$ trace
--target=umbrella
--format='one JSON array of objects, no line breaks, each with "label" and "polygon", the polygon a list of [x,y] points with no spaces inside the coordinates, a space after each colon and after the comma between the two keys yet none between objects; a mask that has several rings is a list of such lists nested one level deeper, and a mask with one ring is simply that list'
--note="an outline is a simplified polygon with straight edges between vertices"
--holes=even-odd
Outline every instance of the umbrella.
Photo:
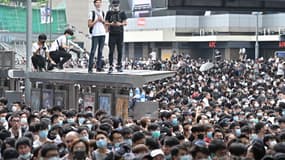
[{"label": "umbrella", "polygon": [[202,72],[205,71],[209,70],[214,67],[214,64],[209,62],[202,64],[199,70]]}]

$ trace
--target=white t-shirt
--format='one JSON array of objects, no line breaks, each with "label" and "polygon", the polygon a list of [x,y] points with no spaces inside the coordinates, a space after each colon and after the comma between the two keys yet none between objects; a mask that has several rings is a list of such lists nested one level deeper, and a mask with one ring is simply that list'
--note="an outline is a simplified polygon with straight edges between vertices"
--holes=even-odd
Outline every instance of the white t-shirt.
[{"label": "white t-shirt", "polygon": [[[106,33],[105,27],[103,23],[101,22],[96,22],[93,27],[92,34],[92,36],[104,36]],[[103,15],[103,11],[99,11],[95,9],[94,12],[95,10],[95,17],[94,21],[98,19],[99,16],[102,16],[104,19]],[[92,20],[93,15],[92,11],[93,12],[92,10],[89,14],[89,20]]]},{"label": "white t-shirt", "polygon": [[64,35],[63,35],[59,37],[52,43],[50,50],[50,52],[58,50],[59,44],[60,46],[64,45],[68,45],[68,41],[66,36]]},{"label": "white t-shirt", "polygon": [[[36,42],[32,44],[32,53],[35,53],[40,47],[38,44],[38,42]],[[39,54],[40,55],[44,57],[45,57],[45,52],[48,52],[48,48],[46,44],[45,45],[46,50],[45,50],[41,48]]]}]

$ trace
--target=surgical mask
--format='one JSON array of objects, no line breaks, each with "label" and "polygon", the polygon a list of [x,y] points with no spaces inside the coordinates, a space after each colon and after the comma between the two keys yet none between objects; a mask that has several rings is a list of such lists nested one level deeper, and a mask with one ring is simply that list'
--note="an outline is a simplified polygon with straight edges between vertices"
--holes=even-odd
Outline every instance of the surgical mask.
[{"label": "surgical mask", "polygon": [[81,160],[86,158],[86,151],[82,150],[77,150],[79,151],[74,151],[74,159]]},{"label": "surgical mask", "polygon": [[21,122],[22,124],[27,123],[28,123],[27,118],[21,118]]},{"label": "surgical mask", "polygon": [[86,118],[80,117],[78,120],[79,124],[82,125],[84,123],[85,119]]},{"label": "surgical mask", "polygon": [[171,154],[167,154],[169,155],[165,155],[165,160],[171,160]]},{"label": "surgical mask", "polygon": [[17,111],[17,107],[16,106],[12,106],[11,110],[13,111],[11,112],[16,112]]},{"label": "surgical mask", "polygon": [[64,125],[63,124],[63,121],[61,119],[57,124],[60,126]]},{"label": "surgical mask", "polygon": [[8,122],[7,121],[5,117],[1,117],[0,120],[1,124],[2,123]]},{"label": "surgical mask", "polygon": [[48,160],[59,160],[61,159],[57,156],[53,156],[55,157],[48,158]]},{"label": "surgical mask", "polygon": [[21,159],[29,160],[31,157],[31,153],[30,152],[19,156],[20,160]]},{"label": "surgical mask", "polygon": [[239,116],[234,116],[233,119],[234,121],[238,121],[239,120]]},{"label": "surgical mask", "polygon": [[119,148],[121,143],[115,143],[114,146],[115,148]]},{"label": "surgical mask", "polygon": [[73,118],[68,118],[67,121],[69,123],[74,123],[75,122]]},{"label": "surgical mask", "polygon": [[178,124],[178,120],[179,119],[176,118],[172,119],[172,124],[175,126],[179,125]]},{"label": "surgical mask", "polygon": [[96,146],[99,148],[106,148],[107,146],[107,141],[105,139],[101,139],[96,141]]},{"label": "surgical mask", "polygon": [[42,139],[47,138],[48,132],[48,130],[40,130],[39,133],[39,137]]},{"label": "surgical mask", "polygon": [[88,135],[86,136],[82,136],[81,139],[83,139],[83,140],[88,142],[89,140],[89,136]]},{"label": "surgical mask", "polygon": [[132,139],[125,139],[124,141],[125,143],[130,145],[131,147],[132,145]]},{"label": "surgical mask", "polygon": [[180,156],[179,160],[192,160],[192,157],[189,155],[183,155],[185,156]]},{"label": "surgical mask", "polygon": [[152,133],[152,137],[156,139],[158,139],[160,136],[160,131],[153,131]]},{"label": "surgical mask", "polygon": [[67,38],[68,40],[73,39],[73,36],[67,36]]},{"label": "surgical mask", "polygon": [[120,7],[118,6],[113,6],[113,10],[115,11],[119,11],[120,9]]},{"label": "surgical mask", "polygon": [[207,132],[207,136],[208,138],[212,138],[212,132]]},{"label": "surgical mask", "polygon": [[235,134],[238,138],[241,134],[241,129],[235,129]]},{"label": "surgical mask", "polygon": [[258,117],[262,117],[264,115],[261,113],[257,113],[257,114]]}]

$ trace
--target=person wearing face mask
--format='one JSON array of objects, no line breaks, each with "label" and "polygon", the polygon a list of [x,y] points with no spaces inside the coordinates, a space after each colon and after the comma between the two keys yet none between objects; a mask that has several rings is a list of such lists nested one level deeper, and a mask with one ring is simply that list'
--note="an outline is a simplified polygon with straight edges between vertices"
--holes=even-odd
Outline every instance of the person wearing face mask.
[{"label": "person wearing face mask", "polygon": [[16,149],[19,154],[19,160],[30,160],[32,157],[33,156],[31,152],[32,150],[32,145],[30,139],[26,137],[23,137],[19,138],[16,142],[15,147],[16,145]]},{"label": "person wearing face mask", "polygon": [[111,4],[112,5],[111,10],[107,12],[105,22],[109,29],[109,63],[110,67],[108,73],[112,73],[113,71],[113,56],[115,48],[116,45],[117,47],[118,54],[117,61],[117,67],[118,72],[122,72],[122,59],[124,32],[124,26],[128,25],[127,24],[127,17],[125,13],[125,12],[120,10],[120,1],[118,0],[113,0]]},{"label": "person wearing face mask", "polygon": [[47,143],[43,145],[40,152],[41,158],[43,160],[60,160],[59,156],[58,149],[57,145],[52,143]]},{"label": "person wearing face mask", "polygon": [[88,142],[84,141],[86,140],[79,139],[78,140],[74,142],[71,148],[72,160],[91,160],[90,156],[89,155],[89,146]]},{"label": "person wearing face mask", "polygon": [[162,149],[164,153],[165,156],[164,156],[166,160],[171,160],[172,156],[171,158],[171,148],[179,144],[180,143],[179,140],[175,137],[167,137],[164,142]]},{"label": "person wearing face mask", "polygon": [[47,36],[44,34],[40,34],[38,37],[38,42],[33,43],[32,50],[33,55],[31,59],[32,59],[32,63],[35,70],[41,72],[45,70],[45,57],[48,57],[50,59],[48,52],[48,48],[46,44]]},{"label": "person wearing face mask", "polygon": [[107,148],[108,138],[107,139],[107,134],[105,132],[101,131],[99,131],[95,137],[97,149],[94,151],[93,151],[91,155],[92,155],[92,159],[100,160],[101,159],[105,159],[111,151]]},{"label": "person wearing face mask", "polygon": [[82,126],[78,127],[77,133],[78,132],[80,134],[80,138],[88,142],[89,142],[89,134],[88,127],[86,126]]},{"label": "person wearing face mask", "polygon": [[40,129],[38,133],[38,137],[40,137],[33,142],[33,147],[36,148],[42,145],[47,142],[49,142],[48,137],[47,139],[48,133],[48,124],[42,121],[41,121],[39,126],[40,128]]},{"label": "person wearing face mask", "polygon": [[64,31],[64,35],[61,36],[56,39],[52,44],[50,50],[50,56],[52,60],[49,62],[47,70],[51,70],[55,67],[57,67],[59,69],[63,69],[63,65],[71,58],[71,54],[68,53],[68,50],[72,48],[72,47],[69,46],[69,40],[72,39],[73,34],[74,34],[72,30],[71,29],[67,29]]},{"label": "person wearing face mask", "polygon": [[191,158],[192,158],[188,152],[187,148],[185,148],[187,147],[182,145],[178,145],[174,147],[171,150],[171,152],[172,160],[191,160]]}]

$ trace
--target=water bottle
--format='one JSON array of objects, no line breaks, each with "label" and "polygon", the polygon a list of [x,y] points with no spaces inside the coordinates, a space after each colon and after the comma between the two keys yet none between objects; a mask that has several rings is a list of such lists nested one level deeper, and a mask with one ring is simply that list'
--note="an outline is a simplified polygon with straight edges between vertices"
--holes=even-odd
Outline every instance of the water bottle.
[{"label": "water bottle", "polygon": [[143,90],[141,94],[140,100],[141,102],[145,102],[146,100],[145,95],[145,91]]}]

